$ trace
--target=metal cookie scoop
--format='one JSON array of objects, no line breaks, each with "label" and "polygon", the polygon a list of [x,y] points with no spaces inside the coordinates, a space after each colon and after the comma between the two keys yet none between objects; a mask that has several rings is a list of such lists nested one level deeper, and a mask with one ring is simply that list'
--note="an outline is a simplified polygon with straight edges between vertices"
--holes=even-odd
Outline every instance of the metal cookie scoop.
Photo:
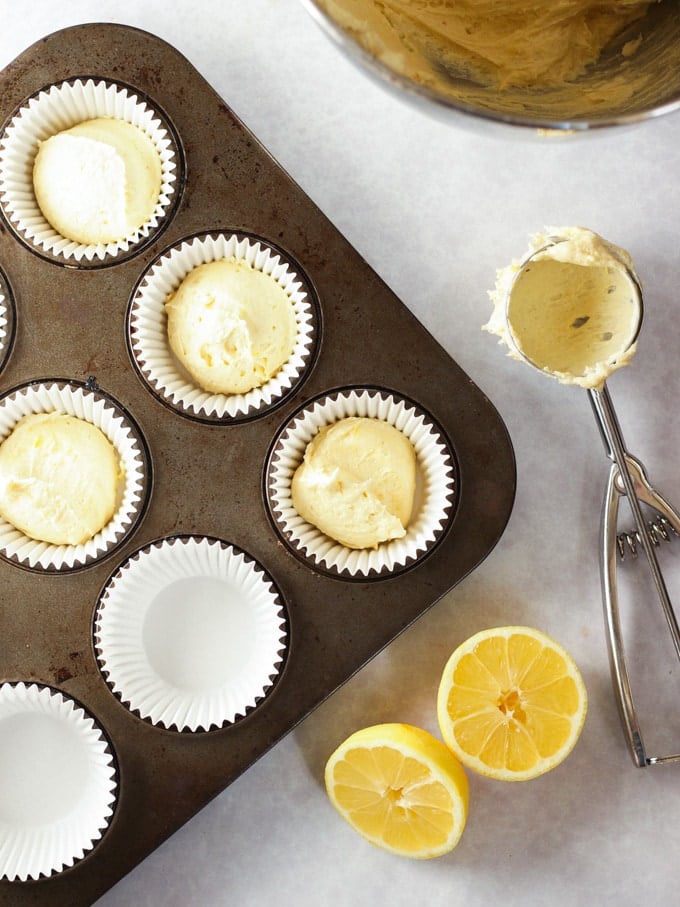
[{"label": "metal cookie scoop", "polygon": [[[657,537],[643,517],[641,503],[653,509],[660,516],[652,526],[680,535],[680,515],[649,483],[643,464],[627,451],[606,384],[606,376],[631,359],[641,324],[643,312],[641,286],[632,268],[623,260],[608,268],[598,265],[600,273],[588,275],[590,268],[571,262],[556,247],[569,240],[555,235],[520,262],[505,298],[506,327],[511,351],[531,365],[565,383],[581,385],[587,389],[608,456],[612,462],[604,500],[601,529],[601,583],[611,671],[626,740],[637,767],[680,760],[680,753],[663,756],[648,755],[645,749],[631,691],[620,624],[616,571],[620,537],[617,532],[618,504],[624,494],[628,499],[635,524],[634,537],[644,552],[678,657],[680,658],[680,629],[656,556]],[[587,328],[588,335],[579,333]]]}]

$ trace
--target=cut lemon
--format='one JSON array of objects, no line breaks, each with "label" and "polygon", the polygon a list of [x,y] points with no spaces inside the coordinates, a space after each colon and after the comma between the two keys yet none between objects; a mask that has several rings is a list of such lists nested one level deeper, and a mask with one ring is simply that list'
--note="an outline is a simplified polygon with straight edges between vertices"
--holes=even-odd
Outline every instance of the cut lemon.
[{"label": "cut lemon", "polygon": [[540,631],[526,627],[504,627],[481,631],[463,643],[453,652],[444,669],[438,692],[437,708],[438,720],[444,741],[465,766],[483,775],[506,781],[532,779],[556,767],[571,752],[581,733],[587,710],[587,692],[580,673],[572,658],[562,646]]},{"label": "cut lemon", "polygon": [[428,859],[451,851],[458,843],[466,822],[468,809],[468,782],[463,767],[443,743],[424,730],[404,724],[394,723],[374,726],[357,731],[341,744],[326,763],[325,780],[328,796],[339,814],[368,841],[392,853],[417,859]]}]

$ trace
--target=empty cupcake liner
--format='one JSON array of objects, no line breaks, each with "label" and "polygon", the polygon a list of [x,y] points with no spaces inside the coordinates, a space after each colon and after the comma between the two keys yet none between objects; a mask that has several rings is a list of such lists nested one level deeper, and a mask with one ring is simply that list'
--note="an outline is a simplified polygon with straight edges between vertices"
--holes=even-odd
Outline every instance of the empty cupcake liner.
[{"label": "empty cupcake liner", "polygon": [[[144,241],[152,237],[178,200],[180,186],[179,171],[181,160],[179,144],[170,125],[159,111],[128,87],[108,81],[74,79],[55,84],[40,91],[26,101],[9,122],[0,138],[0,204],[10,225],[21,239],[50,259],[89,266],[108,263],[131,250],[137,251]],[[83,121],[98,117],[116,117],[140,128],[152,139],[160,155],[162,178],[161,191],[157,205],[150,220],[128,236],[116,242],[84,245],[62,236],[47,222],[36,201],[33,185],[33,164],[40,142]]]},{"label": "empty cupcake liner", "polygon": [[[282,402],[305,378],[314,360],[319,336],[319,312],[314,291],[298,265],[281,250],[260,237],[239,233],[196,234],[168,250],[142,275],[128,308],[128,341],[132,360],[143,380],[157,397],[183,415],[203,421],[238,421],[259,416]],[[206,263],[231,258],[245,260],[253,267],[273,277],[285,290],[293,305],[297,327],[296,342],[290,358],[270,380],[244,394],[215,394],[199,387],[177,359],[169,346],[164,304],[167,298],[194,268]]]},{"label": "empty cupcake liner", "polygon": [[270,575],[245,552],[221,540],[202,536],[179,536],[156,541],[136,552],[115,571],[104,587],[95,614],[95,647],[99,665],[109,687],[121,702],[140,717],[169,730],[198,732],[225,727],[246,716],[269,694],[280,676],[288,649],[288,619],[283,601]]},{"label": "empty cupcake liner", "polygon": [[151,466],[146,445],[138,427],[120,405],[91,385],[55,380],[32,382],[10,391],[0,398],[0,444],[24,416],[35,413],[60,412],[86,420],[99,428],[114,446],[118,454],[125,476],[121,497],[113,517],[103,529],[83,545],[56,545],[30,538],[0,516],[0,556],[27,569],[54,573],[80,569],[108,556],[133,533],[145,511],[151,486]]},{"label": "empty cupcake liner", "polygon": [[117,768],[109,743],[94,719],[75,701],[57,690],[34,683],[0,683],[0,879],[23,881],[48,877],[72,866],[95,847],[110,824],[118,794]]},{"label": "empty cupcake liner", "polygon": [[15,332],[15,318],[13,298],[9,284],[5,275],[0,268],[0,373],[8,361],[12,346]]},{"label": "empty cupcake liner", "polygon": [[[458,479],[457,463],[450,444],[435,420],[415,403],[396,393],[376,388],[347,388],[329,392],[307,404],[289,419],[274,439],[265,468],[265,487],[270,518],[283,540],[298,557],[317,570],[348,579],[383,579],[412,566],[434,548],[452,519],[457,501]],[[352,415],[383,419],[402,431],[411,442],[416,452],[417,483],[413,514],[404,537],[384,542],[375,549],[350,549],[330,538],[302,518],[294,507],[291,494],[292,477],[303,459],[307,445],[322,427]]]}]

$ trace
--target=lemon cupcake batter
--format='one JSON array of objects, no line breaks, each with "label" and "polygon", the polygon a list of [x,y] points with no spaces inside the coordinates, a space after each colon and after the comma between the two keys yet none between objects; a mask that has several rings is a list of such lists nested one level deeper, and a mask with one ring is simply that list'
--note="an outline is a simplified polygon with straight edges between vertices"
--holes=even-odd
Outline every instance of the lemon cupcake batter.
[{"label": "lemon cupcake batter", "polygon": [[294,507],[303,518],[330,537],[350,548],[376,548],[381,542],[404,537],[410,519],[414,501],[416,477],[416,456],[412,444],[401,431],[385,421],[363,417],[348,417],[321,429],[308,445],[302,463],[293,476],[291,492]]},{"label": "lemon cupcake batter", "polygon": [[87,421],[62,413],[54,412],[28,415],[21,419],[12,432],[0,445],[0,516],[31,538],[57,545],[82,545],[99,532],[113,517],[123,471],[116,450],[100,429]]},{"label": "lemon cupcake batter", "polygon": [[[564,383],[588,387],[599,387],[613,371],[627,364],[634,356],[641,313],[641,301],[638,287],[633,276],[633,265],[629,254],[592,231],[578,227],[553,228],[532,237],[529,250],[524,258],[498,271],[496,286],[489,294],[494,304],[492,316],[484,329],[498,336],[509,347],[509,355],[518,359],[525,359]],[[530,254],[533,259],[527,264],[522,264]]]},{"label": "lemon cupcake batter", "polygon": [[435,68],[427,60],[437,60],[482,81],[490,81],[503,87],[556,85],[574,79],[599,57],[605,46],[628,25],[643,16],[653,0],[487,0],[327,0],[321,0],[330,15],[381,61],[409,78],[427,84],[437,79]]},{"label": "lemon cupcake batter", "polygon": [[152,218],[160,196],[162,173],[160,157],[152,139],[139,128],[119,118],[101,117],[82,122],[41,142],[34,162],[33,184],[37,202],[45,218],[56,231],[68,239],[85,245],[117,242],[133,234]]},{"label": "lemon cupcake batter", "polygon": [[283,287],[271,276],[251,266],[247,261],[233,258],[208,262],[193,269],[166,302],[169,344],[176,356],[192,377],[202,388],[213,393],[242,394],[260,386],[273,377],[290,357],[295,343],[297,327],[293,303]]}]

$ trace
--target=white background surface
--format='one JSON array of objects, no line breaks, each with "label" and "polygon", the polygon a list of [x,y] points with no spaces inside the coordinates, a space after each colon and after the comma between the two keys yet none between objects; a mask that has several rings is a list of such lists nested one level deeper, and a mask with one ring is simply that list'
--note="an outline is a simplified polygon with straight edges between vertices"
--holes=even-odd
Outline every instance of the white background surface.
[{"label": "white background surface", "polygon": [[[437,121],[366,78],[339,53],[296,0],[99,2],[34,0],[17,8],[0,31],[0,67],[46,33],[79,22],[114,21],[149,29],[178,48],[497,406],[510,431],[517,457],[517,500],[508,528],[497,547],[479,568],[99,902],[99,907],[225,905],[450,905],[664,905],[677,903],[677,861],[680,843],[680,764],[637,770],[624,747],[609,678],[598,573],[598,525],[608,464],[585,392],[562,387],[505,357],[495,339],[479,330],[491,311],[486,295],[498,268],[524,251],[528,234],[550,223],[587,225],[631,252],[645,289],[646,314],[637,359],[608,383],[629,448],[645,462],[654,484],[680,507],[680,389],[678,307],[680,212],[680,114],[579,140],[541,142],[511,133],[486,134]],[[454,646],[482,627],[514,623],[538,626],[570,648],[581,668],[590,694],[589,716],[578,747],[561,767],[532,783],[506,785],[471,776],[470,816],[463,840],[450,856],[423,863],[401,860],[369,846],[335,815],[322,789],[323,766],[333,747],[358,727],[385,721],[408,721],[436,732],[435,697],[441,669]],[[680,752],[679,673],[653,596],[638,579],[636,612],[626,622],[631,668],[649,751]],[[662,565],[677,600],[680,541],[662,552]],[[645,574],[642,565],[626,569],[627,584]]]}]

